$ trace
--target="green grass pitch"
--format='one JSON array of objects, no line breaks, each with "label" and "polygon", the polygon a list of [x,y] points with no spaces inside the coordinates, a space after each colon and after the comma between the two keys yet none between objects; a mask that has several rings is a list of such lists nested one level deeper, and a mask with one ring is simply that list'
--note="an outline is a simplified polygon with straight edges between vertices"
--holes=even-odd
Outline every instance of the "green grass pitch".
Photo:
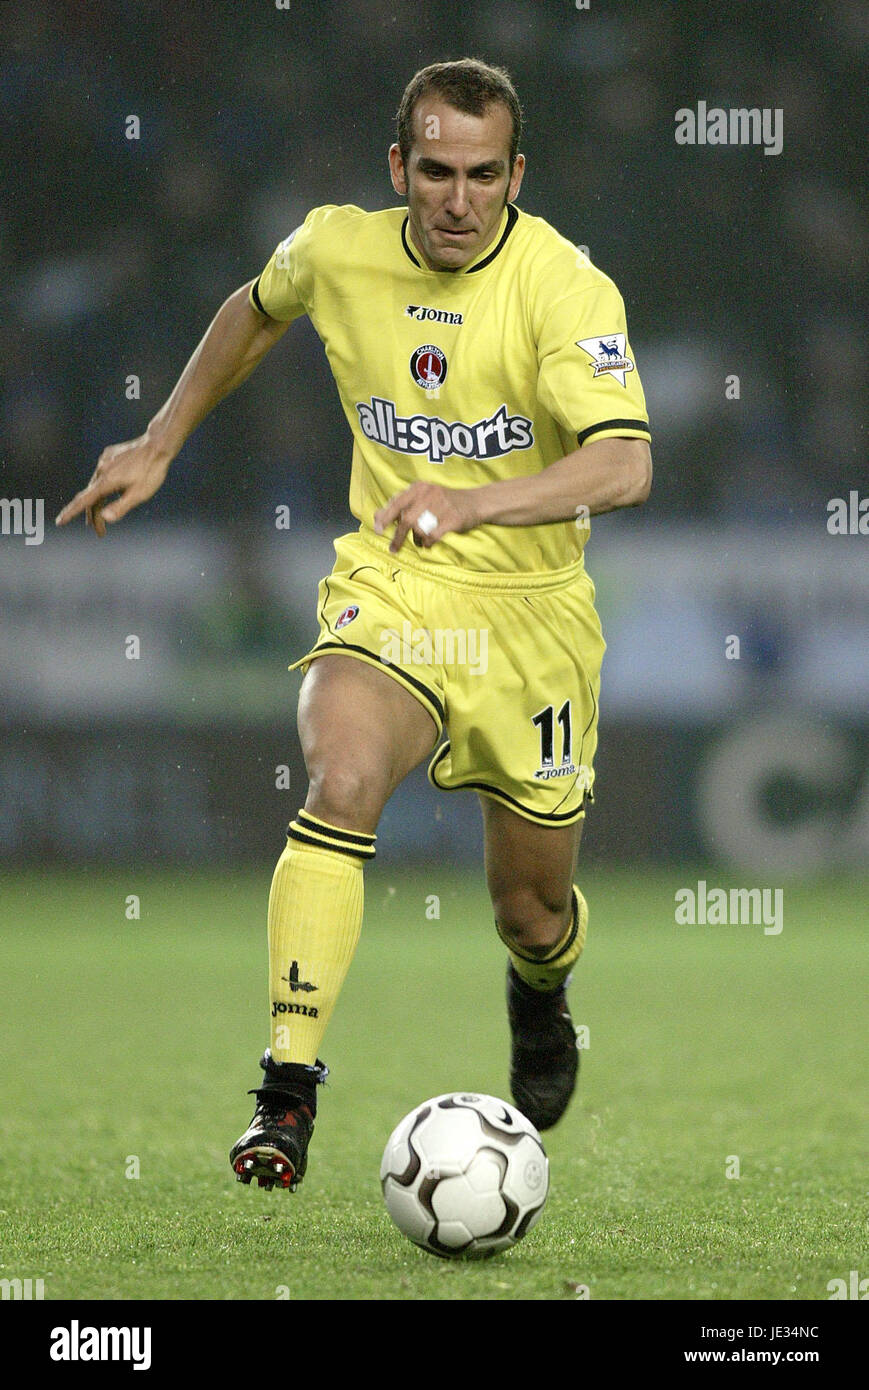
[{"label": "green grass pitch", "polygon": [[[380,864],[366,871],[366,916],[362,941],[323,1050],[333,1073],[322,1091],[308,1175],[296,1196],[237,1185],[227,1162],[228,1148],[248,1122],[268,1018],[264,916],[268,871],[215,875],[177,871],[7,875],[1,879],[3,972],[0,1195],[0,1277],[43,1278],[46,1299],[577,1299],[645,1300],[828,1299],[827,1283],[865,1265],[863,1070],[859,1034],[866,960],[865,884],[836,882],[784,889],[784,932],[775,937],[754,926],[676,926],[673,892],[709,872],[589,872],[579,877],[592,907],[589,940],[570,991],[574,1020],[590,1029],[578,1096],[564,1121],[545,1137],[553,1180],[545,1216],[524,1242],[507,1254],[479,1263],[441,1262],[417,1250],[392,1228],[380,1196],[378,1167],[386,1137],[404,1113],[431,1094],[467,1088],[508,1096],[503,960],[481,879],[439,869],[401,875]],[[139,895],[141,919],[126,920],[125,898]]]}]

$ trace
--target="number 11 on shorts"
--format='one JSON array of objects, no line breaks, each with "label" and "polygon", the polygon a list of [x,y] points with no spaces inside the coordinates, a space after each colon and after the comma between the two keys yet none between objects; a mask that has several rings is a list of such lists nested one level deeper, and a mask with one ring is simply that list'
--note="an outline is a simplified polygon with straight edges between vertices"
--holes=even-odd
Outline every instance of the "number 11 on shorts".
[{"label": "number 11 on shorts", "polygon": [[[540,729],[541,755],[540,764],[542,768],[552,767],[554,763],[554,706],[550,704],[533,717],[531,722]],[[570,699],[564,702],[558,713],[557,720],[562,727],[562,752],[561,765],[571,764],[571,722]]]}]

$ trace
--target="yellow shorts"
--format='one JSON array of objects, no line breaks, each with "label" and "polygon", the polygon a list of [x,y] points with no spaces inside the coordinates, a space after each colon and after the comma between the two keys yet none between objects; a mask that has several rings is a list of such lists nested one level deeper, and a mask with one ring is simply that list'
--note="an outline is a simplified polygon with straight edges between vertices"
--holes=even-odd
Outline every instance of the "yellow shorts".
[{"label": "yellow shorts", "polygon": [[594,603],[594,588],[581,560],[568,568],[548,573],[482,574],[446,566],[435,575],[421,562],[408,538],[398,556],[388,555],[389,539],[365,530],[335,540],[337,560],[332,573],[320,582],[318,597],[320,635],[313,649],[288,669],[306,669],[313,658],[341,652],[381,669],[413,694],[432,716],[439,737],[447,735],[428,766],[429,781],[442,791],[468,788],[495,799],[536,824],[568,825],[583,817],[586,798],[593,800],[593,758],[596,749],[600,668],[605,647]]}]

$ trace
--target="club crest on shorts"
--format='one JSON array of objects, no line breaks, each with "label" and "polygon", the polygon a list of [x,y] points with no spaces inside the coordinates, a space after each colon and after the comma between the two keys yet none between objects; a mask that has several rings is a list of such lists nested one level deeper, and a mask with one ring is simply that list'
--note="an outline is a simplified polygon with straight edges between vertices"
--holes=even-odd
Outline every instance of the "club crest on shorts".
[{"label": "club crest on shorts", "polygon": [[335,624],[336,631],[346,626],[355,619],[360,610],[358,605],[353,604],[345,608],[339,616]]},{"label": "club crest on shorts", "polygon": [[576,345],[582,348],[593,359],[594,379],[603,374],[610,374],[625,387],[625,373],[635,369],[631,359],[626,356],[626,336],[623,332],[577,341]]},{"label": "club crest on shorts", "polygon": [[411,374],[418,385],[427,390],[434,390],[444,383],[447,372],[447,360],[443,351],[434,344],[426,344],[417,348],[411,356],[410,367]]}]

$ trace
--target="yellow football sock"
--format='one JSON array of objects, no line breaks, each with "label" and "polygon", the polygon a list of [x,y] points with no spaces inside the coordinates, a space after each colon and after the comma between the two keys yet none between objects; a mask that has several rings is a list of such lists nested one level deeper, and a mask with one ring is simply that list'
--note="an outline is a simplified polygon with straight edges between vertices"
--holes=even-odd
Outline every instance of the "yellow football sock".
[{"label": "yellow football sock", "polygon": [[535,957],[517,950],[499,933],[507,946],[514,968],[521,979],[537,990],[549,992],[559,987],[565,980],[581,954],[585,943],[588,920],[588,907],[583,895],[577,887],[573,884],[573,909],[568,927],[563,937],[549,953],[542,957]]},{"label": "yellow football sock", "polygon": [[334,827],[302,810],[288,828],[288,841],[275,869],[269,900],[268,925],[271,1032],[270,1052],[275,1061],[315,1065],[319,1048],[352,959],[360,934],[363,909],[363,862],[374,857],[376,836]]}]

